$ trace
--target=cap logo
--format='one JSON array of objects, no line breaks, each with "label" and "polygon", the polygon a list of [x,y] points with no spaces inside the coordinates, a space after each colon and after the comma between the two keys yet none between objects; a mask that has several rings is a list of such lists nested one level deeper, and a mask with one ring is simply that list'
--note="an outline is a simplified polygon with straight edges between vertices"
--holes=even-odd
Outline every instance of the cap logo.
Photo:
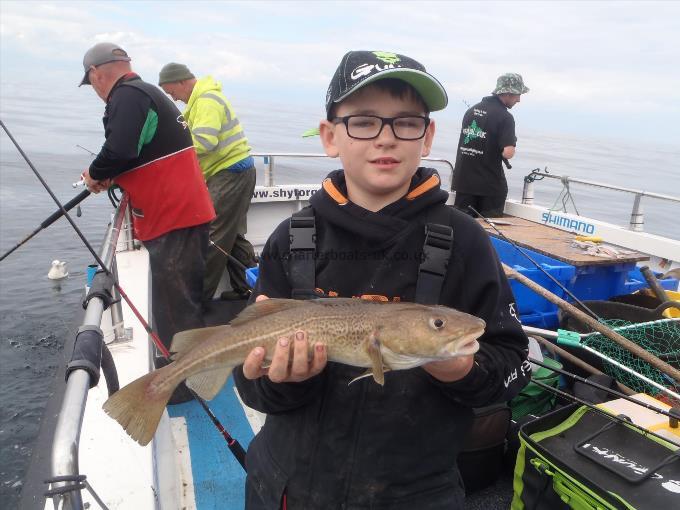
[{"label": "cap logo", "polygon": [[357,80],[367,76],[375,72],[380,72],[385,70],[394,68],[399,67],[392,64],[387,64],[381,67],[380,64],[372,64],[366,63],[360,65],[353,70],[350,75],[352,80]]},{"label": "cap logo", "polygon": [[395,53],[376,51],[371,53],[379,60],[386,64],[382,66],[379,64],[369,63],[365,63],[358,66],[350,73],[350,78],[355,81],[376,72],[380,72],[389,69],[400,67],[402,67],[394,65],[401,61],[400,57]]},{"label": "cap logo", "polygon": [[400,61],[400,57],[397,54],[389,52],[376,51],[372,53],[380,60],[388,64],[395,64]]},{"label": "cap logo", "polygon": [[128,57],[127,53],[123,50],[119,48],[114,48],[111,53],[116,56],[119,56]]}]

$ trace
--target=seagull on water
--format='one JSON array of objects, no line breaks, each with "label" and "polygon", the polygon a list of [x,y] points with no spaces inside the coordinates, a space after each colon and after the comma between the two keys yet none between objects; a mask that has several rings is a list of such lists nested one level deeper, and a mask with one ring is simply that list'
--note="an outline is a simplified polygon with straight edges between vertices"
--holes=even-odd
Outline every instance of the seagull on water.
[{"label": "seagull on water", "polygon": [[65,261],[53,260],[51,264],[51,267],[48,273],[47,277],[52,280],[60,280],[67,277],[69,273]]}]

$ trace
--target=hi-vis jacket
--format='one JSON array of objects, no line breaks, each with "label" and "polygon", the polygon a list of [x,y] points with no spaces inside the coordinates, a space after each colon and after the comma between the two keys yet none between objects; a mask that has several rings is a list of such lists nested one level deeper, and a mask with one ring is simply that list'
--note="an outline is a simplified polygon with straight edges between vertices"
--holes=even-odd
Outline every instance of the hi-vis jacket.
[{"label": "hi-vis jacket", "polygon": [[183,114],[191,129],[194,146],[198,155],[200,165],[206,180],[220,171],[229,167],[248,157],[250,153],[250,148],[241,125],[230,104],[221,91],[221,85],[210,76],[198,79],[193,90]]}]

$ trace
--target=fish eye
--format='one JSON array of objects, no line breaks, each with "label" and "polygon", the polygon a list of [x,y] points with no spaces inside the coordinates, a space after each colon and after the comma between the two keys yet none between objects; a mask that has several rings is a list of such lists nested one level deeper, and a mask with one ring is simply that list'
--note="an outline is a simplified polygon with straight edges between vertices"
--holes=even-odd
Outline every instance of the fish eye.
[{"label": "fish eye", "polygon": [[435,318],[437,319],[430,319],[430,326],[438,330],[443,328],[445,323],[444,319],[439,318]]}]

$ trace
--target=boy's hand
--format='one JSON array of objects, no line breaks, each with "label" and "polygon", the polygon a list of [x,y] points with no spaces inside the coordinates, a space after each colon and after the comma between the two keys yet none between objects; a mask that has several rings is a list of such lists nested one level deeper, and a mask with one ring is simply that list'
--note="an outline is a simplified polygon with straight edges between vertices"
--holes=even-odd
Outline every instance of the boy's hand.
[{"label": "boy's hand", "polygon": [[461,379],[467,375],[473,367],[474,361],[474,355],[462,356],[453,358],[449,360],[431,362],[423,365],[423,369],[435,378],[443,382],[453,382]]},{"label": "boy's hand", "polygon": [[255,379],[267,375],[272,382],[280,383],[287,382],[300,382],[308,379],[320,373],[327,364],[327,356],[325,346],[321,344],[315,344],[312,359],[308,355],[308,342],[307,333],[298,330],[294,335],[279,338],[272,356],[271,365],[267,368],[262,368],[265,356],[265,350],[262,346],[254,348],[248,355],[243,365],[243,374],[248,379]]},{"label": "boy's hand", "polygon": [[[243,364],[243,374],[248,379],[256,379],[266,375],[274,382],[300,382],[310,378],[321,372],[327,363],[326,347],[319,343],[315,345],[312,360],[308,356],[308,341],[306,332],[297,331],[293,336],[279,338],[276,345],[271,364],[268,368],[262,368],[265,356],[265,348],[257,347],[250,352]],[[256,302],[270,298],[263,294],[256,297]]]}]

